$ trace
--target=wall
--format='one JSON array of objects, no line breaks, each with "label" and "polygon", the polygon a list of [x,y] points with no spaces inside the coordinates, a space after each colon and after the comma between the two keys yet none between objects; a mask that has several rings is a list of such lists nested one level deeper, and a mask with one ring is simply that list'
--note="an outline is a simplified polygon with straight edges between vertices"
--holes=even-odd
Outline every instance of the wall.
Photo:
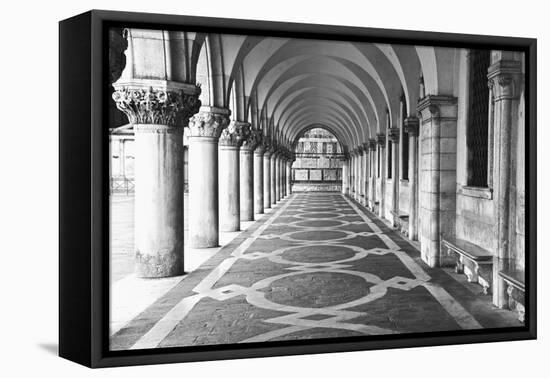
[{"label": "wall", "polygon": [[399,212],[402,213],[409,214],[409,200],[410,202],[409,181],[407,180],[403,180],[401,179],[399,183]]},{"label": "wall", "polygon": [[391,221],[393,218],[392,211],[393,191],[393,179],[387,179],[386,177],[385,182],[385,206],[384,215],[385,219]]},{"label": "wall", "polygon": [[468,104],[469,100],[468,87],[468,50],[461,50],[460,57],[458,92],[457,141],[457,189],[456,218],[456,237],[467,240],[492,252],[496,248],[494,232],[495,222],[495,216],[493,195],[491,191],[467,188],[467,140]]}]

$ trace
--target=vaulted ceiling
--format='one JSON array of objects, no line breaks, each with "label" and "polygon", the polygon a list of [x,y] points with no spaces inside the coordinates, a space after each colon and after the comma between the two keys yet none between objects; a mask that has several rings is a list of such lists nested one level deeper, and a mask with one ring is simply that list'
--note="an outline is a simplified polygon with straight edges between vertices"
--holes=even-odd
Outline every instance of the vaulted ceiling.
[{"label": "vaulted ceiling", "polygon": [[[453,94],[458,62],[458,49],[419,46],[279,38],[217,34],[131,30],[129,36],[132,42],[126,54],[131,66],[139,66],[151,76],[149,67],[156,58],[137,51],[143,45],[142,51],[151,51],[151,44],[158,43],[159,55],[164,55],[165,79],[200,84],[202,88],[201,100],[203,105],[231,109],[233,119],[251,123],[253,128],[262,130],[267,135],[289,145],[294,144],[303,132],[314,127],[323,127],[331,131],[346,148],[352,148],[385,131],[387,127],[398,127],[405,116],[415,116],[420,90],[420,80],[422,76],[425,94]],[[161,79],[163,73],[154,74]]]}]

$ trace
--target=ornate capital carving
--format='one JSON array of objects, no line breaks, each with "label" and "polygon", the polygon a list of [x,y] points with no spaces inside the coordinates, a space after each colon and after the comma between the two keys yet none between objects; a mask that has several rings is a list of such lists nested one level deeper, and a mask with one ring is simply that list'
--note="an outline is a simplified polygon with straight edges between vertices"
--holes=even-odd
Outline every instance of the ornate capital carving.
[{"label": "ornate capital carving", "polygon": [[370,148],[370,144],[367,142],[366,142],[362,144],[363,146],[363,150],[367,153],[368,153]]},{"label": "ornate capital carving", "polygon": [[270,158],[271,156],[275,151],[275,147],[264,135],[263,147],[264,145],[264,157]]},{"label": "ornate capital carving", "polygon": [[266,146],[263,134],[261,130],[253,130],[252,132],[256,133],[257,143],[254,150],[255,154],[262,155],[265,153]]},{"label": "ornate capital carving", "polygon": [[201,103],[198,98],[200,93],[200,88],[196,86],[185,84],[162,81],[144,80],[139,81],[118,83],[113,84],[115,90],[112,97],[115,102],[118,109],[125,113],[128,119],[131,124],[152,125],[161,125],[175,127],[187,125],[189,118],[199,110]]},{"label": "ornate capital carving", "polygon": [[376,147],[376,139],[372,138],[370,140],[369,138],[368,145],[369,143],[369,148],[374,151]]},{"label": "ornate capital carving", "polygon": [[241,144],[241,149],[254,150],[261,144],[262,140],[262,134],[261,130],[251,130],[251,125],[247,123],[248,127],[250,131],[248,135],[243,141],[242,146]]},{"label": "ornate capital carving", "polygon": [[189,136],[192,137],[208,137],[219,138],[222,132],[229,124],[229,119],[230,111],[229,109],[210,107],[201,107],[199,112],[189,119],[189,123],[188,126],[190,131]]},{"label": "ornate capital carving", "polygon": [[407,117],[404,121],[404,128],[406,132],[407,132],[409,136],[418,136],[419,128],[419,119],[416,117]]},{"label": "ornate capital carving", "polygon": [[451,96],[428,95],[417,104],[417,116],[424,121],[434,118],[451,118],[456,119],[457,115],[456,116],[457,109],[456,105],[457,103],[457,99]]},{"label": "ornate capital carving", "polygon": [[382,133],[378,133],[376,139],[377,144],[382,147],[385,147],[386,137],[386,135]]},{"label": "ornate capital carving", "polygon": [[513,60],[499,60],[488,68],[488,84],[494,95],[496,101],[502,98],[515,98],[519,96],[521,88],[521,84],[520,79],[522,74],[521,69],[521,62]]},{"label": "ornate capital carving", "polygon": [[394,127],[388,129],[388,136],[389,140],[393,143],[399,143],[399,128],[395,127]]},{"label": "ornate capital carving", "polygon": [[242,143],[245,139],[249,137],[250,133],[250,124],[242,122],[236,121],[231,121],[227,128],[223,129],[219,141],[219,145],[226,146],[240,147]]}]

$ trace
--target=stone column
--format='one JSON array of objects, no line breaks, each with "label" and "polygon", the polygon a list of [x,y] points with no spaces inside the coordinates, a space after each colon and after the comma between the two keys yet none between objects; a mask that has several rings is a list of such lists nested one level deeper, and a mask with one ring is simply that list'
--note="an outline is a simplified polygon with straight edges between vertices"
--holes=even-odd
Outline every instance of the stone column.
[{"label": "stone column", "polygon": [[286,163],[286,185],[287,195],[290,195],[292,192],[291,186],[292,170],[292,160],[288,159]]},{"label": "stone column", "polygon": [[[194,248],[210,248],[219,246],[219,200],[218,195],[219,191],[218,184],[218,141],[223,129],[227,127],[229,123],[230,110],[221,108],[209,107],[201,107],[200,112],[190,119],[189,124],[189,175],[190,179],[189,186],[189,247]],[[233,153],[237,154],[238,150]]]},{"label": "stone column", "polygon": [[361,154],[362,156],[362,148],[361,146],[357,148],[356,161],[357,161],[356,166],[356,178],[355,182],[356,190],[356,198],[357,202],[361,203],[362,194],[361,191],[362,168],[361,165],[362,159]]},{"label": "stone column", "polygon": [[352,199],[354,195],[354,168],[355,162],[354,151],[352,150],[349,154],[349,182],[349,195]]},{"label": "stone column", "polygon": [[265,149],[263,160],[263,188],[264,210],[271,207],[271,155],[274,153],[271,147]]},{"label": "stone column", "polygon": [[281,159],[281,155],[279,152],[275,157],[275,198],[278,203],[281,199],[281,164],[280,166]]},{"label": "stone column", "polygon": [[256,147],[258,139],[258,135],[256,130],[248,132],[248,137],[246,137],[246,130],[250,130],[250,123],[242,123],[243,132],[244,138],[240,150],[240,215],[241,221],[254,221],[254,148]]},{"label": "stone column", "polygon": [[285,198],[287,194],[286,193],[286,155],[281,158],[280,167],[281,165],[281,198]]},{"label": "stone column", "polygon": [[428,95],[418,103],[417,108],[421,118],[421,128],[420,133],[422,146],[421,187],[419,200],[421,236],[420,238],[422,259],[431,267],[435,267],[454,263],[454,258],[440,251],[440,244],[441,236],[454,236],[456,216],[456,164],[442,168],[441,163],[442,154],[449,155],[446,160],[456,161],[456,133],[457,111],[456,98],[447,96],[440,96]]},{"label": "stone column", "polygon": [[199,110],[200,104],[198,97],[201,89],[193,85],[157,80],[150,80],[145,83],[138,79],[132,82],[115,83],[113,98],[118,108],[125,113],[134,128],[135,136],[135,229],[135,272],[140,277],[166,277],[184,274],[183,255],[184,233],[183,199],[184,183],[184,173],[183,130],[190,117]]},{"label": "stone column", "polygon": [[254,213],[257,214],[264,214],[264,166],[263,162],[265,149],[263,144],[258,139],[258,145],[254,151]]},{"label": "stone column", "polygon": [[375,207],[376,197],[376,168],[375,164],[376,160],[376,139],[369,139],[369,143],[370,162],[371,168],[369,171],[370,175],[369,179],[370,181],[369,190],[370,188],[369,199],[369,206],[371,211],[374,211]]},{"label": "stone column", "polygon": [[361,185],[362,185],[363,199],[363,206],[367,207],[368,205],[368,156],[369,152],[368,143],[363,143],[363,150],[362,161],[363,173],[362,177],[363,177]]},{"label": "stone column", "polygon": [[347,159],[343,161],[342,170],[342,194],[347,195],[348,195],[349,189],[349,176],[348,178],[349,172],[349,159]]},{"label": "stone column", "polygon": [[495,185],[495,220],[496,251],[493,266],[493,303],[500,308],[507,307],[506,283],[498,277],[498,272],[504,268],[510,269],[511,254],[510,249],[510,223],[514,224],[515,219],[511,223],[510,210],[512,200],[511,191],[512,179],[511,175],[512,157],[512,129],[518,116],[515,112],[521,91],[521,62],[514,60],[507,60],[509,53],[505,53],[504,59],[497,61],[490,66],[488,72],[489,86],[492,91],[494,102],[496,148],[495,165],[496,178]]},{"label": "stone column", "polygon": [[285,190],[286,181],[285,177],[286,171],[286,165],[285,161],[286,157],[285,155],[281,156],[281,161],[279,162],[281,173],[281,199],[285,198],[286,197]]},{"label": "stone column", "polygon": [[362,145],[360,145],[357,150],[358,151],[357,158],[357,184],[356,182],[357,188],[357,202],[362,203],[364,195],[362,188],[363,174],[363,169],[362,162],[363,164],[363,159],[362,157],[364,152],[363,149]]},{"label": "stone column", "polygon": [[391,142],[392,154],[392,201],[391,205],[392,217],[392,226],[394,227],[398,224],[399,210],[399,129],[395,127],[389,129],[388,136]]},{"label": "stone column", "polygon": [[377,144],[379,152],[378,157],[379,155],[380,175],[380,197],[379,202],[378,215],[380,218],[384,218],[385,212],[385,201],[386,193],[385,195],[386,173],[386,157],[385,153],[386,139],[386,135],[382,133],[377,134]]},{"label": "stone column", "polygon": [[[248,124],[236,121],[232,121],[228,127],[222,131],[219,141],[219,199],[220,231],[229,232],[240,231],[240,225],[241,197],[240,184],[241,174],[240,169],[241,165],[240,158],[240,146],[244,138],[248,137],[250,130]],[[246,168],[245,178],[251,179],[250,164]],[[251,157],[251,153],[244,156],[249,156],[248,163],[250,163]]]},{"label": "stone column", "polygon": [[277,152],[275,152],[271,155],[270,162],[270,195],[271,205],[275,205],[277,201],[277,181],[276,179],[277,175],[276,162],[277,156]]},{"label": "stone column", "polygon": [[282,169],[282,165],[283,157],[280,153],[277,159],[277,164],[278,170],[277,183],[279,188],[278,195],[278,201],[282,200],[284,198],[283,187],[283,177],[284,173]]},{"label": "stone column", "polygon": [[354,151],[354,178],[353,182],[354,188],[354,199],[359,202],[360,195],[358,182],[359,184],[359,150],[356,148]]},{"label": "stone column", "polygon": [[[417,240],[418,234],[417,228],[418,222],[418,213],[417,215],[418,201],[417,195],[418,189],[418,163],[417,140],[419,129],[419,120],[415,117],[409,117],[404,120],[405,129],[409,137],[408,144],[409,142],[409,229],[408,233],[411,240]],[[405,144],[407,141],[403,141]]]}]

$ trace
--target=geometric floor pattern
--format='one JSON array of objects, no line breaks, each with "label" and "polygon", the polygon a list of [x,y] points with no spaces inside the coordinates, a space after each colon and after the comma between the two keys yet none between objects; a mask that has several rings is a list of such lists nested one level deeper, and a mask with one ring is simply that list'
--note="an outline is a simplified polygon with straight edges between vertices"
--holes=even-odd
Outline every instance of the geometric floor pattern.
[{"label": "geometric floor pattern", "polygon": [[297,193],[279,203],[273,212],[237,238],[199,268],[183,278],[179,284],[113,335],[110,344],[112,350],[139,349],[180,346],[356,336],[516,326],[520,325],[510,313],[492,307],[489,296],[477,293],[441,269],[431,269],[421,261],[418,250],[366,209],[338,193]]}]

